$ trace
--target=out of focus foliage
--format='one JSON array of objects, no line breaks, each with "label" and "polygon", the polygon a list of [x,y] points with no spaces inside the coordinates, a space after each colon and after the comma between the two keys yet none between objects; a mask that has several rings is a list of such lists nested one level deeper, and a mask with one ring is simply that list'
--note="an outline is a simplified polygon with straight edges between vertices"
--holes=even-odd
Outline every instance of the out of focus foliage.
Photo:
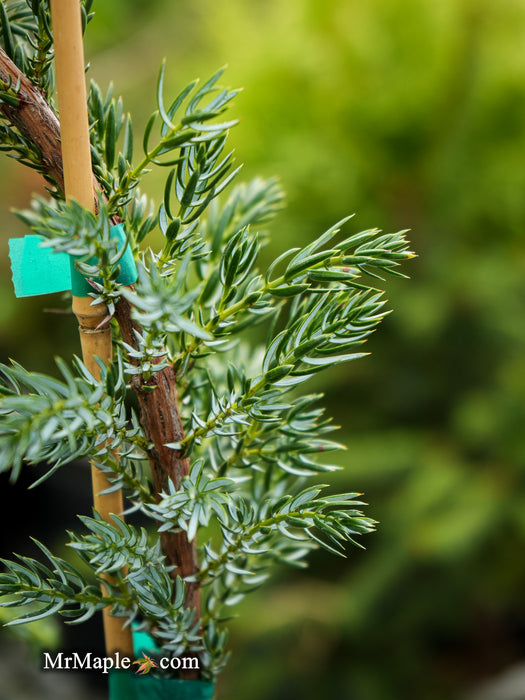
[{"label": "out of focus foliage", "polygon": [[[147,3],[115,1],[99,4],[91,29],[92,72],[101,84],[110,77],[135,113],[145,94],[153,95],[159,55],[166,54],[178,84],[229,62],[228,80],[247,87],[236,106],[243,120],[233,135],[239,160],[247,163],[245,179],[254,173],[279,174],[289,195],[288,208],[278,224],[290,237],[273,241],[271,254],[311,237],[349,209],[355,209],[359,228],[377,224],[391,230],[408,224],[419,260],[411,266],[411,285],[395,285],[396,310],[370,345],[374,359],[335,370],[323,386],[349,446],[340,480],[364,491],[380,530],[366,542],[369,550],[341,563],[319,556],[307,579],[284,579],[246,606],[237,629],[238,651],[223,683],[232,696],[257,700],[311,700],[326,696],[363,700],[454,698],[525,656],[524,548],[525,544],[524,438],[525,404],[525,159],[525,3],[519,0],[441,0],[437,4],[404,0],[288,0],[172,3],[162,0]],[[0,314],[5,353],[28,338],[8,301]],[[40,361],[52,345],[42,321]],[[3,281],[2,301],[11,294]]]}]

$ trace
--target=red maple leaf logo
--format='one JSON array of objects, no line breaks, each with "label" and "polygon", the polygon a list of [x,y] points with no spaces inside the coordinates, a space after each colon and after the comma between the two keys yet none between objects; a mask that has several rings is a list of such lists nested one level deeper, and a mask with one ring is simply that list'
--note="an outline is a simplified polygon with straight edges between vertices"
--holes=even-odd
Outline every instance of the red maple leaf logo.
[{"label": "red maple leaf logo", "polygon": [[156,662],[143,652],[143,658],[140,659],[133,662],[133,664],[139,664],[139,668],[135,672],[142,675],[147,673],[153,668],[157,668],[158,666]]}]

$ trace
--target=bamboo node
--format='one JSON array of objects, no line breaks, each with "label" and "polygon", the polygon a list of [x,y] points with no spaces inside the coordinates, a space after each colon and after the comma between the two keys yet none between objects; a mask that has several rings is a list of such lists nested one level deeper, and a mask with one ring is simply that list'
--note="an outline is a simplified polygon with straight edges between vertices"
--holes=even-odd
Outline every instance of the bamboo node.
[{"label": "bamboo node", "polygon": [[111,330],[109,327],[93,328],[86,326],[79,325],[79,331],[85,335],[93,335],[106,333]]}]

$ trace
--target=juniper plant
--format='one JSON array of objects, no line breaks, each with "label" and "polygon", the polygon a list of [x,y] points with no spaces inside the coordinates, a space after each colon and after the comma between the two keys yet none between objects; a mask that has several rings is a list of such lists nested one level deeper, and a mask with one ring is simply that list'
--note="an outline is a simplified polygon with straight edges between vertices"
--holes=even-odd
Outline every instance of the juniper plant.
[{"label": "juniper plant", "polygon": [[[0,468],[16,479],[24,465],[46,462],[50,468],[35,479],[41,481],[79,457],[91,459],[116,488],[125,488],[129,509],[139,511],[150,525],[138,528],[117,514],[107,523],[96,513],[80,517],[79,531],[68,533],[69,545],[85,566],[78,568],[37,542],[42,556],[4,561],[0,593],[8,596],[5,606],[22,606],[15,625],[58,613],[72,623],[80,623],[104,608],[149,630],[165,655],[199,654],[203,677],[212,678],[223,669],[228,653],[225,620],[230,608],[266,580],[277,563],[303,567],[310,551],[320,546],[340,555],[375,523],[361,513],[358,493],[331,494],[323,483],[334,468],[327,454],[343,447],[329,437],[334,429],[320,404],[321,395],[307,392],[310,378],[331,366],[363,357],[362,346],[386,314],[383,293],[375,287],[385,273],[399,275],[399,263],[411,257],[404,233],[384,234],[376,230],[340,233],[346,218],[304,246],[283,252],[264,272],[259,267],[259,251],[266,241],[264,227],[282,207],[283,195],[277,181],[257,179],[226,190],[238,172],[227,144],[228,131],[236,122],[221,118],[237,91],[220,87],[222,70],[201,86],[196,80],[167,102],[164,93],[164,64],[159,75],[155,108],[139,140],[120,98],[90,82],[89,99],[93,172],[97,187],[97,217],[64,198],[60,154],[57,150],[58,123],[53,104],[53,38],[47,1],[21,0],[0,3],[2,46],[0,53],[0,149],[44,175],[51,198],[35,198],[31,209],[18,214],[52,249],[76,256],[78,269],[93,282],[93,303],[106,303],[117,340],[112,366],[103,366],[100,382],[91,375],[79,359],[57,361],[59,379],[32,372],[15,363],[0,365]],[[111,224],[122,221],[140,272],[136,286],[123,288],[118,282],[121,249],[108,232]],[[152,168],[165,168],[165,186],[160,207],[139,191],[142,180]],[[257,325],[266,329],[267,342],[257,346],[250,331]],[[85,25],[91,18],[91,0],[83,0]]]}]

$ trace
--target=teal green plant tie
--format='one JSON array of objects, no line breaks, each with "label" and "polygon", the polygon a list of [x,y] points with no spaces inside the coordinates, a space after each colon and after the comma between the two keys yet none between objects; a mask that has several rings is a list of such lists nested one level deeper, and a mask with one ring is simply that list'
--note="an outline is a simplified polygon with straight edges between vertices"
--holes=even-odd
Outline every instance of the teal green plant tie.
[{"label": "teal green plant tie", "polygon": [[44,239],[40,236],[31,234],[23,237],[9,240],[9,254],[12,272],[12,278],[16,297],[27,297],[63,291],[71,289],[71,277],[69,255],[62,253],[54,253],[52,250],[39,246]]},{"label": "teal green plant tie", "polygon": [[[133,671],[111,670],[109,676],[109,700],[212,700],[214,692],[214,683],[205,681],[163,678],[147,675],[140,675]],[[145,632],[133,629],[133,640],[134,654],[138,660],[144,653],[159,655],[160,650],[153,638]]]},{"label": "teal green plant tie", "polygon": [[[128,245],[123,223],[111,227],[111,238],[116,238],[120,249],[125,246],[127,247],[118,264],[120,267],[120,271],[117,282],[125,287],[137,281],[137,270],[131,249]],[[71,276],[71,288],[73,296],[82,297],[86,297],[94,291],[93,288],[82,274],[78,272],[75,266],[75,260],[71,256],[67,256],[70,262]],[[96,263],[96,258],[87,261],[87,264],[92,265]],[[101,280],[94,279],[96,282]]]},{"label": "teal green plant tie", "polygon": [[214,692],[214,684],[206,681],[173,679],[157,677],[146,675],[138,675],[132,671],[126,671],[116,670],[109,673],[109,700],[212,700]]},{"label": "teal green plant tie", "polygon": [[133,646],[134,654],[138,657],[144,653],[151,654],[159,653],[160,649],[151,635],[144,631],[137,628],[138,627],[134,622],[132,635],[133,641]]},{"label": "teal green plant tie", "polygon": [[[40,246],[45,239],[37,235],[32,234],[24,237],[9,240],[9,256],[11,261],[12,277],[16,297],[26,297],[71,290],[74,296],[86,297],[94,291],[87,279],[76,270],[74,258],[63,252],[55,252],[50,248]],[[111,236],[118,241],[119,248],[126,246],[125,252],[119,261],[120,273],[117,281],[124,286],[135,283],[137,279],[137,270],[132,251],[128,245],[123,223],[111,227]],[[93,264],[97,262],[93,258],[88,264]]]}]

